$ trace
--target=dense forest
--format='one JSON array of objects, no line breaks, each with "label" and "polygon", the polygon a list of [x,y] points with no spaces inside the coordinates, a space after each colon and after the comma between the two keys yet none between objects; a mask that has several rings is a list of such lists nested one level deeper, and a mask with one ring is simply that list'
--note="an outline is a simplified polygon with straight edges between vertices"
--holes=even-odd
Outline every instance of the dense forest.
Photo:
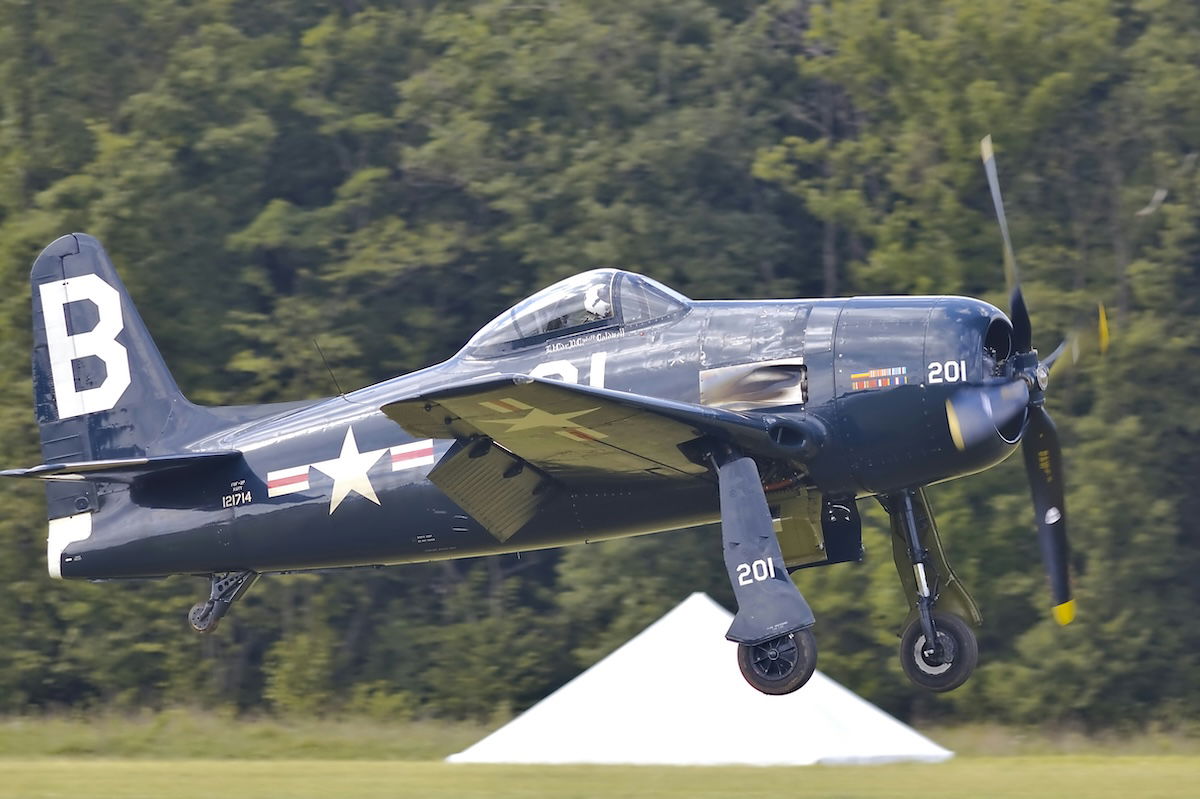
[{"label": "dense forest", "polygon": [[[1052,623],[1021,460],[930,490],[950,556],[984,612],[979,673],[948,696],[926,696],[904,679],[894,652],[906,608],[891,559],[884,514],[864,499],[866,562],[803,572],[798,581],[817,614],[822,670],[901,716],[1107,725],[1186,722],[1200,714],[1200,404],[1200,171],[1200,6],[1190,0],[619,0],[340,0],[4,0],[0,11],[0,465],[39,463],[31,403],[29,266],[40,249],[64,232],[87,231],[103,240],[185,392],[196,402],[227,404],[317,397],[335,392],[311,340],[315,335],[343,387],[362,385],[448,358],[474,330],[515,300],[574,271],[612,265],[647,273],[696,298],[787,297],[864,293],[965,293],[1006,305],[1000,243],[977,147],[992,133],[1038,345],[1048,350],[1101,299],[1112,309],[1113,348],[1060,377],[1049,401],[1066,446],[1078,621],[1065,629]],[[194,578],[111,584],[59,583],[46,577],[44,503],[38,486],[0,484],[0,711],[181,705],[295,713],[365,712],[382,716],[498,717],[528,705],[579,672],[696,589],[730,603],[716,530],[670,534],[514,557],[262,579],[213,637],[196,637],[183,619],[207,584]]]}]

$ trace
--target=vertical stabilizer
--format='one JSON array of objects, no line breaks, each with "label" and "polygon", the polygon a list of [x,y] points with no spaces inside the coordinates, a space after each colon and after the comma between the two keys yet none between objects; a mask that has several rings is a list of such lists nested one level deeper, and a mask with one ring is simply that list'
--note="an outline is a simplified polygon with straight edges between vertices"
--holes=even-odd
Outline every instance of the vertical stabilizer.
[{"label": "vertical stabilizer", "polygon": [[[146,457],[160,452],[167,436],[199,411],[183,397],[103,247],[92,236],[73,234],[56,239],[35,261],[31,275],[33,314],[33,376],[35,411],[40,430],[43,457],[46,464]],[[68,517],[90,508],[79,487],[48,486],[49,518]]]}]

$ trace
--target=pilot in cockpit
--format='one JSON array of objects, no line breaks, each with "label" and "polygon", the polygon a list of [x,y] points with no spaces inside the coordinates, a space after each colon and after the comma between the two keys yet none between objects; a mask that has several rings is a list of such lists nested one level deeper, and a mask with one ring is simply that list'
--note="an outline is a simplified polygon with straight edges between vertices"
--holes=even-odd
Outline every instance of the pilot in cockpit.
[{"label": "pilot in cockpit", "polygon": [[608,294],[606,285],[595,283],[587,287],[584,303],[584,308],[586,312],[585,321],[595,321],[612,317],[612,304],[604,297]]}]

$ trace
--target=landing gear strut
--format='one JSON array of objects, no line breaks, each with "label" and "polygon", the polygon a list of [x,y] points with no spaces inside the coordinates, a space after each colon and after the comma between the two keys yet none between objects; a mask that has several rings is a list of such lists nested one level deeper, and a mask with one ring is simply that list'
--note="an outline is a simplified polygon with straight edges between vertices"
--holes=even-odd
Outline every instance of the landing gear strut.
[{"label": "landing gear strut", "polygon": [[188,613],[188,622],[196,632],[204,634],[214,632],[220,621],[228,612],[232,604],[243,595],[257,580],[260,575],[256,572],[247,570],[210,575],[211,586],[209,599],[194,605]]},{"label": "landing gear strut", "polygon": [[[959,687],[971,676],[978,662],[978,644],[971,626],[964,618],[975,624],[981,621],[976,605],[947,563],[927,500],[922,490],[907,490],[889,496],[882,502],[891,517],[895,560],[903,584],[915,601],[915,607],[901,637],[900,658],[906,676],[917,685],[935,692],[944,692]],[[947,607],[934,610],[939,601]],[[960,616],[946,611],[954,609]]]}]

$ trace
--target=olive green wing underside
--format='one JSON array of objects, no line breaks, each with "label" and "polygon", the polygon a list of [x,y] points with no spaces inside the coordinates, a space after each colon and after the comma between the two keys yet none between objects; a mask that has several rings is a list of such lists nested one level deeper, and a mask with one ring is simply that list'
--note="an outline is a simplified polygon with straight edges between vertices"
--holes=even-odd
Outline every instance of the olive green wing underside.
[{"label": "olive green wing underside", "polygon": [[706,436],[753,444],[768,440],[761,418],[731,411],[646,397],[629,393],[521,376],[500,376],[439,389],[384,405],[382,411],[412,435],[460,440],[489,439],[537,469],[565,483],[641,476],[675,480],[707,479],[708,468],[690,459],[681,448]]}]

